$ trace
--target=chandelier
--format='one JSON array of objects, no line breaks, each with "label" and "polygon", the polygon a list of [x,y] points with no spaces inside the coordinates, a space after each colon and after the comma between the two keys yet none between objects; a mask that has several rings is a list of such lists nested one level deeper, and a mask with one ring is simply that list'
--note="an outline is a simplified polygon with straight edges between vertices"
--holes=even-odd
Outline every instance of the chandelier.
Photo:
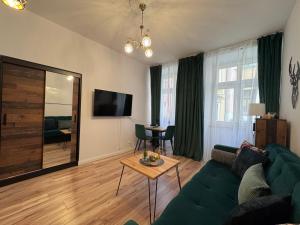
[{"label": "chandelier", "polygon": [[144,30],[144,12],[146,9],[146,4],[142,3],[139,4],[139,9],[141,10],[142,20],[141,24],[139,28],[140,28],[141,39],[139,40],[135,40],[131,38],[128,39],[124,47],[125,52],[128,54],[132,53],[134,50],[139,48],[144,50],[145,56],[149,58],[152,57],[153,53],[153,51],[151,48],[151,46],[152,42],[150,37],[148,34],[143,32]]},{"label": "chandelier", "polygon": [[3,3],[8,6],[17,10],[22,10],[24,9],[27,2],[27,0],[2,0]]}]

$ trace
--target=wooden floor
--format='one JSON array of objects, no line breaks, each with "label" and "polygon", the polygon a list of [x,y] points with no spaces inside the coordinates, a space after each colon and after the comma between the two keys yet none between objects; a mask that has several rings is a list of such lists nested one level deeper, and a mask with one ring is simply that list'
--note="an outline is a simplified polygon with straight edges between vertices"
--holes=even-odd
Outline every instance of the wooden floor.
[{"label": "wooden floor", "polygon": [[[125,167],[124,174],[119,194],[116,198],[115,194],[121,171],[120,159],[132,155],[130,154],[124,154],[119,156],[102,160],[39,177],[8,186],[0,188],[0,225],[7,225],[74,225],[121,225],[129,219],[134,219],[141,225],[149,224],[148,196],[147,181],[145,177]],[[159,179],[158,188],[157,215],[159,216],[168,203],[179,192],[175,169],[165,174]],[[202,163],[181,157],[174,157],[181,161],[179,168],[181,179],[183,186],[202,167]],[[152,181],[152,196],[154,196],[154,181]]]},{"label": "wooden floor", "polygon": [[53,144],[48,144],[44,145],[43,152],[43,168],[48,168],[68,163],[71,161],[71,148],[69,143],[57,143]]}]

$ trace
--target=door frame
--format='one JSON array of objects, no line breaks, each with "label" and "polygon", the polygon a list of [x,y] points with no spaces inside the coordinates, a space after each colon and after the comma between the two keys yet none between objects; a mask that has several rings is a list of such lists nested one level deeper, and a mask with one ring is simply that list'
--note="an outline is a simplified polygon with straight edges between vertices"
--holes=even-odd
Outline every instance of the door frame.
[{"label": "door frame", "polygon": [[[0,180],[0,187],[4,186],[32,178],[46,174],[54,172],[68,168],[78,166],[79,159],[80,143],[80,135],[81,113],[81,104],[82,82],[82,74],[54,67],[44,65],[23,60],[6,56],[0,55],[0,115],[2,115],[2,96],[3,74],[3,63],[7,63],[19,66],[21,66],[40,70],[44,70],[46,75],[47,71],[64,75],[69,76],[73,76],[79,79],[79,89],[78,100],[77,133],[76,156],[76,161],[56,166],[35,171],[12,177]],[[0,138],[1,136],[1,128],[0,130]],[[2,122],[2,116],[0,122]]]}]

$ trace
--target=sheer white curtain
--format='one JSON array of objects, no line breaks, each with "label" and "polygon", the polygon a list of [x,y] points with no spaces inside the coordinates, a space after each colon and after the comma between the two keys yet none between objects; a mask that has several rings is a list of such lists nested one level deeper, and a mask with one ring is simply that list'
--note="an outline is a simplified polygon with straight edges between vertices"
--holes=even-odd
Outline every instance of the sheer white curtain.
[{"label": "sheer white curtain", "polygon": [[177,80],[178,62],[173,62],[175,63],[170,63],[162,65],[161,87],[161,98],[160,119],[160,124],[162,127],[166,127],[169,125],[174,125],[175,123],[175,115],[176,93],[176,84]]},{"label": "sheer white curtain", "polygon": [[243,140],[247,140],[253,143],[253,137],[252,128],[253,118],[248,116],[248,108],[250,103],[255,103],[259,102],[258,80],[257,71],[257,41],[249,41],[249,42],[205,54],[204,61],[205,102],[204,113],[204,132],[205,136],[204,143],[204,160],[210,160],[211,150],[215,144],[220,144],[232,146],[239,146]]}]

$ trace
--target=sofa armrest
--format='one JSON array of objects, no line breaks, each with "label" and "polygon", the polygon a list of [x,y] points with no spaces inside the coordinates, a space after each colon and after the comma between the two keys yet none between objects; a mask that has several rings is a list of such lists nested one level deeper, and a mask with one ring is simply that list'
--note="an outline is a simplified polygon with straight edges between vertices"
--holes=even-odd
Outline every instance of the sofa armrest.
[{"label": "sofa armrest", "polygon": [[135,222],[135,221],[131,220],[124,224],[125,225],[140,225]]},{"label": "sofa armrest", "polygon": [[214,149],[223,151],[231,153],[237,153],[238,148],[229,146],[221,145],[216,145],[215,144]]}]

